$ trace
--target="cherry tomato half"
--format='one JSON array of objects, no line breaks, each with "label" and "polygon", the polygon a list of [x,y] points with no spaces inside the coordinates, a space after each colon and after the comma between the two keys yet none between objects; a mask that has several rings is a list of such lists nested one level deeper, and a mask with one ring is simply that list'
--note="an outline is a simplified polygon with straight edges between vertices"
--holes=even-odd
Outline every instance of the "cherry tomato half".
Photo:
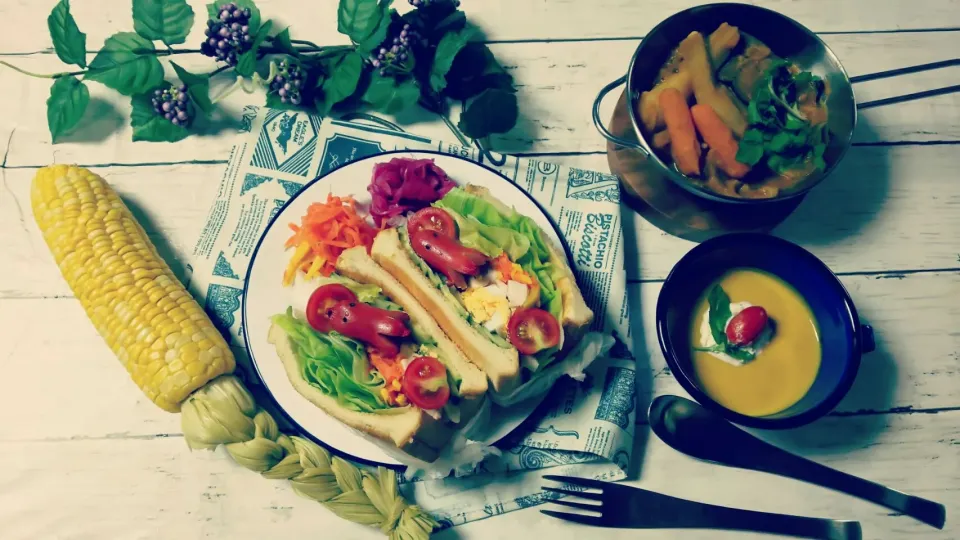
[{"label": "cherry tomato half", "polygon": [[423,356],[414,358],[407,367],[402,380],[402,391],[413,405],[426,410],[433,410],[442,408],[447,402],[450,396],[450,390],[447,380],[446,368],[436,358]]},{"label": "cherry tomato half", "polygon": [[433,207],[425,207],[414,214],[408,221],[408,230],[412,234],[424,229],[435,231],[449,238],[456,238],[457,234],[456,224],[454,218],[447,212],[439,208]]},{"label": "cherry tomato half", "polygon": [[349,302],[357,302],[357,295],[343,284],[328,284],[319,287],[312,293],[308,301],[306,309],[306,314],[307,320],[311,327],[320,332],[328,333],[331,329],[328,312],[338,303],[342,301]]},{"label": "cherry tomato half", "polygon": [[559,344],[562,330],[558,321],[547,311],[537,308],[520,308],[514,312],[508,323],[508,338],[521,354],[532,355],[542,350],[550,348]]},{"label": "cherry tomato half", "polygon": [[731,319],[725,330],[726,335],[729,342],[734,345],[740,346],[748,344],[754,341],[761,333],[766,326],[768,319],[768,315],[765,309],[759,306],[751,306],[744,309]]}]

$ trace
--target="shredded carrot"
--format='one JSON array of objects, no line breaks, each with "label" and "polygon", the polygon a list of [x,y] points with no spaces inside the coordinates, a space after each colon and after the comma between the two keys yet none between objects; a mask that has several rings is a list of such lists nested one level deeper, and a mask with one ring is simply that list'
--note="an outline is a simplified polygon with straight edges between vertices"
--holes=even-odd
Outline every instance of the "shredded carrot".
[{"label": "shredded carrot", "polygon": [[298,225],[292,223],[288,225],[293,233],[284,246],[288,248],[297,247],[283,277],[284,286],[293,283],[297,270],[304,272],[310,279],[318,273],[328,277],[335,269],[336,260],[345,249],[363,244],[369,252],[377,230],[358,215],[353,197],[340,197],[329,194],[326,203],[312,203]]},{"label": "shredded carrot", "polygon": [[387,357],[383,356],[376,350],[368,347],[367,351],[371,364],[378,370],[388,385],[396,380],[400,380],[403,374],[403,367],[398,357]]},{"label": "shredded carrot", "polygon": [[530,286],[534,283],[531,276],[526,273],[518,264],[512,262],[505,253],[501,253],[498,257],[494,258],[491,263],[493,269],[498,272],[502,281],[506,282],[512,280]]},{"label": "shredded carrot", "polygon": [[504,252],[492,260],[491,263],[492,268],[499,273],[503,281],[508,281],[513,273],[513,263]]}]

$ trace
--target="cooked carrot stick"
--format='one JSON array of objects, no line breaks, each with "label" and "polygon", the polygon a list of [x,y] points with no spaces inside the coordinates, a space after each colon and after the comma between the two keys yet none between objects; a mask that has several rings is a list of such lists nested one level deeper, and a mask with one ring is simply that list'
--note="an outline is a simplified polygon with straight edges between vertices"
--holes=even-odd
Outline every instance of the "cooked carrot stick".
[{"label": "cooked carrot stick", "polygon": [[671,154],[680,172],[689,176],[699,176],[701,171],[700,166],[701,151],[690,109],[683,95],[679,90],[672,89],[666,89],[660,94],[659,102],[670,138],[671,146]]},{"label": "cooked carrot stick", "polygon": [[750,167],[735,160],[739,146],[730,128],[722,120],[711,106],[704,104],[696,104],[691,109],[691,114],[697,130],[704,141],[712,150],[716,151],[719,166],[732,178],[742,178],[750,171]]},{"label": "cooked carrot stick", "polygon": [[670,136],[668,131],[664,130],[656,133],[651,138],[653,147],[658,150],[662,150],[670,145]]}]

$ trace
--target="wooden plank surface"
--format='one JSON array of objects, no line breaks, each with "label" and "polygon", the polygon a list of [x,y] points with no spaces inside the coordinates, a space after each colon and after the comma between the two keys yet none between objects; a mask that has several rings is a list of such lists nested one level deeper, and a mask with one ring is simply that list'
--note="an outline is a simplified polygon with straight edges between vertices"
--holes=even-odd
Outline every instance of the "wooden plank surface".
[{"label": "wooden plank surface", "polygon": [[[262,104],[262,94],[249,95],[238,91],[223,102],[226,118],[216,117],[202,129],[202,135],[176,143],[133,143],[128,123],[130,100],[97,83],[88,84],[92,100],[87,119],[97,119],[53,147],[44,122],[50,80],[32,78],[0,67],[0,87],[7,89],[7,97],[0,101],[0,150],[10,143],[5,152],[7,167],[43,165],[51,161],[90,164],[131,163],[164,163],[206,160],[225,155],[233,141],[228,135],[236,128],[226,119],[236,119],[245,104]],[[593,126],[590,113],[593,100],[604,84],[624,74],[637,40],[615,41],[497,44],[492,49],[513,75],[519,88],[521,120],[513,131],[493,139],[493,150],[510,153],[597,152],[605,150],[605,142]],[[856,144],[960,142],[960,93],[863,110],[854,139]],[[960,31],[942,32],[825,35],[851,74],[866,74],[949,59],[960,47]],[[960,81],[960,66],[859,84],[856,95],[861,102],[954,85]],[[452,135],[440,121],[421,111],[404,119],[409,130],[435,139],[452,140]],[[36,73],[51,73],[65,69],[54,54],[6,56],[6,60]],[[213,63],[197,54],[177,58],[186,68],[200,72],[213,70]],[[603,118],[609,118],[616,95],[603,106]],[[222,90],[232,81],[222,78],[216,87]]]},{"label": "wooden plank surface", "polygon": [[[7,299],[0,303],[0,342],[6,343],[3,365],[18,377],[0,377],[0,393],[6,403],[33,403],[29,408],[16,411],[17,421],[6,423],[0,440],[69,439],[75,437],[109,437],[179,432],[178,417],[161,411],[142,395],[98,335],[74,298],[48,298],[44,299]],[[864,323],[874,326],[878,350],[865,356],[855,385],[837,409],[839,414],[858,414],[900,410],[936,410],[960,405],[960,337],[954,323],[960,319],[960,306],[942,301],[943,296],[956,297],[960,292],[960,272],[905,275],[851,276],[843,278]],[[684,392],[670,372],[659,349],[655,325],[655,309],[660,283],[632,284],[628,292],[634,319],[631,339],[637,352],[638,382],[644,396]],[[57,399],[31,399],[38,390],[55,395]],[[63,403],[83,404],[79,407],[63,408]]]},{"label": "wooden plank surface", "polygon": [[[220,453],[189,452],[179,433],[179,416],[160,411],[143,396],[94,331],[56,269],[29,213],[29,183],[38,165],[71,162],[92,165],[120,190],[167,259],[179,270],[203,223],[233,139],[231,123],[219,119],[200,137],[174,144],[130,143],[129,103],[97,83],[90,83],[92,127],[52,147],[44,120],[50,80],[32,79],[0,67],[0,254],[0,357],[6,369],[0,387],[0,520],[3,540],[46,538],[279,538],[283,537],[382,538],[381,533],[340,520],[314,503],[296,497],[283,482],[269,481],[236,466]],[[834,415],[800,430],[760,435],[782,446],[845,471],[947,504],[948,526],[942,532],[855,499],[796,482],[694,462],[668,448],[638,425],[638,485],[691,499],[768,511],[862,520],[865,539],[960,538],[954,517],[960,506],[960,312],[959,182],[960,94],[862,111],[854,147],[840,168],[774,232],[811,250],[842,276],[864,320],[877,330],[878,351],[866,356],[853,389]],[[496,150],[605,171],[604,143],[591,124],[588,110],[599,88],[622,74],[640,38],[668,14],[702,2],[687,0],[484,0],[463,3],[519,86],[522,120],[516,130],[494,140]],[[955,57],[960,47],[960,0],[767,0],[751,2],[781,11],[821,33],[853,76]],[[629,289],[634,325],[642,400],[666,392],[683,394],[658,351],[653,316],[660,281],[693,243],[670,237],[625,208]],[[53,1],[9,0],[0,4],[0,59],[40,72],[61,71],[47,35],[46,18]],[[542,536],[563,539],[597,532],[552,520],[531,509],[445,531],[437,538],[458,539]],[[335,20],[336,1],[259,0],[264,15],[294,26],[294,36],[329,44],[342,43]],[[93,52],[113,32],[132,29],[129,1],[94,2],[74,0],[72,8]],[[856,89],[861,102],[959,83],[960,67],[868,83]],[[605,537],[727,539],[768,537],[709,531],[603,531]],[[421,114],[398,119],[420,135],[449,139],[444,125]],[[263,97],[236,94],[225,101],[228,116]],[[193,70],[209,64],[195,55],[177,58]],[[204,2],[189,0],[199,15],[194,28],[203,28]]]},{"label": "wooden plank surface", "polygon": [[[181,437],[124,437],[0,443],[0,458],[8,465],[0,469],[0,520],[4,525],[4,540],[35,540],[41,538],[193,539],[208,538],[287,538],[318,537],[356,540],[384,538],[379,532],[339,519],[315,503],[296,496],[284,482],[265,479],[234,464],[224,453],[190,452]],[[888,540],[892,538],[954,539],[960,531],[950,518],[960,507],[957,491],[960,475],[956,462],[960,444],[960,410],[927,415],[885,415],[829,419],[813,428],[793,434],[805,442],[779,441],[833,467],[922,496],[949,503],[947,529],[940,531],[866,502],[795,481],[697,462],[672,450],[642,428],[638,429],[639,480],[630,484],[705,502],[774,512],[862,520],[865,540]],[[469,524],[436,535],[437,540],[540,537],[572,538],[595,531],[547,518],[534,508]],[[671,531],[603,530],[603,538],[630,540],[671,538],[706,540],[761,539],[774,537],[712,531]]]},{"label": "wooden plank surface", "polygon": [[[501,41],[611,39],[640,38],[664,19],[682,9],[711,2],[690,0],[595,0],[588,2],[577,0],[483,0],[467,2],[463,6],[472,21],[481,28],[488,40]],[[872,4],[863,0],[749,0],[744,2],[770,8],[793,18],[816,32],[844,33],[851,32],[904,31],[918,29],[956,29],[960,3],[956,0],[881,0],[883,4]],[[258,0],[258,4],[264,19],[275,19],[277,27],[292,25],[294,37],[326,44],[343,43],[343,38],[336,30],[336,0],[318,0],[306,6],[298,0]],[[45,20],[53,3],[38,3],[31,0],[7,0],[0,5],[0,18],[6,27],[17,30],[0,35],[0,53],[18,53],[48,50],[51,46]],[[129,2],[74,1],[72,9],[80,29],[88,34],[88,49],[97,50],[106,37],[119,30],[132,30],[132,22]],[[206,10],[204,0],[188,0],[197,15],[193,32],[202,31]],[[393,3],[401,12],[411,8],[406,1],[398,0]],[[198,42],[196,33],[185,47]]]},{"label": "wooden plank surface", "polygon": [[[859,147],[852,149],[842,166],[800,205],[774,232],[807,248],[837,272],[852,273],[960,268],[960,250],[955,236],[944,233],[960,230],[960,184],[956,180],[956,148],[949,145],[908,147]],[[182,258],[188,256],[205,221],[211,201],[219,185],[222,164],[143,167],[109,167],[96,169],[123,195],[176,269],[182,268]],[[0,236],[0,249],[8,263],[0,266],[0,298],[49,296],[70,294],[48,253],[30,212],[29,187],[35,169],[2,169],[4,189],[0,190],[0,227],[10,232]],[[623,210],[628,257],[625,265],[629,280],[662,280],[679,258],[695,244],[663,233],[627,207]],[[545,156],[541,159],[602,171],[607,159],[601,155],[578,156]]]}]

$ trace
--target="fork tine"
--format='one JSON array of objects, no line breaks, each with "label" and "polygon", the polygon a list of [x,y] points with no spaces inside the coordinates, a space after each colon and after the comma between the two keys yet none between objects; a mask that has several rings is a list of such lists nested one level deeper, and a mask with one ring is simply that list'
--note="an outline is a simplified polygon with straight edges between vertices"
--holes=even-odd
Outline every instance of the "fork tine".
[{"label": "fork tine", "polygon": [[562,505],[587,511],[600,512],[602,511],[602,506],[593,504],[583,503],[573,501],[569,501],[565,499],[555,499],[555,500],[548,501],[554,504]]},{"label": "fork tine", "polygon": [[552,517],[591,526],[604,526],[602,520],[598,517],[563,512],[559,512],[548,510],[539,510],[543,514]]},{"label": "fork tine", "polygon": [[577,491],[564,489],[554,488],[543,486],[541,489],[545,491],[555,493],[578,497],[592,500],[601,501],[602,499],[602,494],[583,491]]},{"label": "fork tine", "polygon": [[598,489],[610,489],[617,486],[614,484],[592,479],[566,476],[550,475],[544,475],[543,478],[549,480],[560,482],[573,485]]}]

